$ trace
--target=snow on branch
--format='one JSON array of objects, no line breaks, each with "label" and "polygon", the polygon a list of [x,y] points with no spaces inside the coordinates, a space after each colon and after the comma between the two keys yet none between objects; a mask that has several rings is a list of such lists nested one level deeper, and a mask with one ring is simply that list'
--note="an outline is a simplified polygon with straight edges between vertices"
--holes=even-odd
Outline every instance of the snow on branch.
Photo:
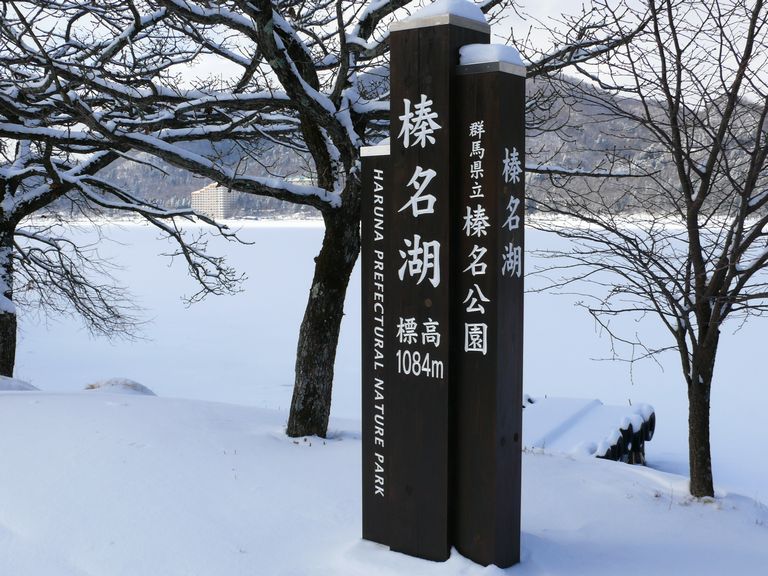
[{"label": "snow on branch", "polygon": [[579,169],[567,168],[560,165],[526,165],[526,171],[530,173],[553,176],[580,177],[605,178],[637,178],[639,175],[629,172],[595,169]]}]

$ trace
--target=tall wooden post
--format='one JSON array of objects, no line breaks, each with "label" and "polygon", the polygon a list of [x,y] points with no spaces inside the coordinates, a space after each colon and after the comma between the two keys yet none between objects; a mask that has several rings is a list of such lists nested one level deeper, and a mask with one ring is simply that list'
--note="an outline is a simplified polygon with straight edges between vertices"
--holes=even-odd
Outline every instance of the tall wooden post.
[{"label": "tall wooden post", "polygon": [[388,480],[389,459],[387,455],[387,399],[390,380],[387,370],[392,361],[392,354],[385,347],[385,331],[389,329],[385,322],[386,307],[390,304],[384,298],[384,277],[391,272],[392,261],[385,257],[385,238],[389,233],[388,216],[384,209],[384,197],[391,192],[391,172],[388,146],[376,146],[361,149],[363,191],[361,206],[361,229],[362,347],[362,488],[363,538],[383,544],[388,544]]},{"label": "tall wooden post", "polygon": [[452,117],[460,104],[455,97],[459,46],[490,41],[488,24],[450,14],[423,18],[413,17],[390,28],[390,76],[391,80],[390,129],[391,194],[385,195],[385,211],[391,216],[385,256],[391,267],[385,282],[387,337],[385,345],[391,357],[387,406],[387,438],[389,465],[389,545],[394,550],[433,560],[446,560],[450,552],[451,436],[450,416],[451,342],[451,229],[457,209],[450,192],[455,187],[451,165],[455,147]]},{"label": "tall wooden post", "polygon": [[[522,425],[524,182],[525,117],[525,67],[508,62],[490,61],[460,66],[457,97],[461,102],[454,129],[458,134],[457,190],[460,209],[451,227],[458,234],[455,244],[457,285],[451,300],[455,310],[453,347],[457,361],[455,409],[456,443],[454,543],[461,554],[479,563],[506,567],[519,562]],[[493,49],[484,51],[493,58]]]},{"label": "tall wooden post", "polygon": [[447,560],[452,545],[473,561],[507,567],[519,561],[522,422],[525,70],[513,50],[488,45],[490,29],[480,15],[475,20],[448,13],[436,15],[436,8],[392,26],[390,38],[390,146],[363,149],[364,198],[362,207],[363,345],[363,536],[401,552],[433,560]]}]

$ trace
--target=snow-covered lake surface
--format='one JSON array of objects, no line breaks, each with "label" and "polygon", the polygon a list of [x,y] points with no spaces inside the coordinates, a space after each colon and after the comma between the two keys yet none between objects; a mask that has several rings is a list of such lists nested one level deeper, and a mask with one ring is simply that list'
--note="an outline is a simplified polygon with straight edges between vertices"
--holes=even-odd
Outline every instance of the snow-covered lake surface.
[{"label": "snow-covered lake surface", "polygon": [[[330,440],[294,443],[281,435],[291,397],[296,339],[322,234],[320,222],[242,224],[241,236],[254,245],[211,243],[212,250],[226,250],[231,263],[249,276],[242,294],[210,299],[187,309],[179,297],[193,289],[180,264],[172,266],[157,254],[166,248],[153,231],[137,224],[108,225],[102,251],[124,267],[120,275],[147,312],[142,341],[112,343],[91,337],[73,320],[46,322],[29,313],[23,315],[16,374],[45,392],[4,392],[0,406],[0,450],[4,463],[0,483],[0,574],[228,575],[249,574],[491,574],[455,555],[446,565],[405,558],[359,540],[360,284],[357,271],[350,286],[337,364]],[[525,392],[533,397],[562,396],[599,399],[608,404],[649,403],[657,410],[656,436],[646,447],[649,469],[570,457],[527,454],[524,461],[523,565],[509,571],[514,574],[762,574],[768,559],[768,455],[763,440],[768,388],[758,360],[764,353],[768,323],[755,320],[734,334],[735,325],[724,331],[712,399],[712,444],[718,501],[707,505],[686,498],[687,450],[685,390],[674,353],[636,366],[591,360],[610,356],[609,342],[570,297],[534,293],[526,295]],[[77,391],[109,378],[127,378],[151,388],[160,398]],[[660,341],[667,336],[652,323],[627,322],[626,329]],[[562,241],[550,235],[529,230],[526,245],[535,249]]]}]

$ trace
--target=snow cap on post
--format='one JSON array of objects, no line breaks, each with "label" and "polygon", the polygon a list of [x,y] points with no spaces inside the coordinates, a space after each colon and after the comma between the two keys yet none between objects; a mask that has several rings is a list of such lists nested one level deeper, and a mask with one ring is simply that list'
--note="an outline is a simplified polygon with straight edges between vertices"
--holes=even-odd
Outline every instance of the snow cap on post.
[{"label": "snow cap on post", "polygon": [[427,5],[409,17],[392,25],[390,30],[394,31],[448,24],[473,29],[485,33],[490,33],[490,26],[479,6],[468,0],[437,0],[431,4]]},{"label": "snow cap on post", "polygon": [[470,69],[464,68],[461,73],[488,71],[497,71],[526,77],[526,68],[519,53],[514,47],[500,44],[469,44],[460,48],[460,55],[459,62],[461,67],[471,67]]},{"label": "snow cap on post", "polygon": [[380,156],[385,155],[389,155],[390,151],[390,140],[388,137],[383,139],[377,144],[369,146],[362,147],[360,153],[361,157]]}]

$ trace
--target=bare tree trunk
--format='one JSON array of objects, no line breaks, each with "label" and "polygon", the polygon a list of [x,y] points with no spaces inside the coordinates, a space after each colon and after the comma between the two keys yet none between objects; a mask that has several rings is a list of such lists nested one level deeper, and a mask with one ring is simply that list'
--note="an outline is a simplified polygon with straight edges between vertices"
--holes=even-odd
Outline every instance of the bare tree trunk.
[{"label": "bare tree trunk", "polygon": [[292,437],[311,435],[326,436],[330,411],[335,358],[347,287],[351,273],[360,250],[360,242],[357,212],[354,207],[342,207],[341,209],[324,215],[325,233],[322,248],[316,262],[314,277],[300,332],[297,352],[295,384],[286,434]]},{"label": "bare tree trunk", "polygon": [[688,384],[689,414],[689,448],[690,492],[693,497],[714,497],[710,440],[710,398],[717,345],[719,334],[714,337],[714,342],[702,347],[694,353],[692,376]]},{"label": "bare tree trunk", "polygon": [[12,377],[15,364],[17,321],[15,309],[13,303],[13,265],[12,256],[14,231],[13,226],[7,224],[0,227],[0,368],[0,375]]},{"label": "bare tree trunk", "polygon": [[693,383],[688,386],[689,406],[689,454],[690,476],[690,492],[694,497],[714,496],[709,431],[710,413],[709,399],[710,395],[710,383]]},{"label": "bare tree trunk", "polygon": [[17,326],[16,315],[11,313],[0,313],[0,375],[12,378],[15,364],[16,338],[16,332]]}]

